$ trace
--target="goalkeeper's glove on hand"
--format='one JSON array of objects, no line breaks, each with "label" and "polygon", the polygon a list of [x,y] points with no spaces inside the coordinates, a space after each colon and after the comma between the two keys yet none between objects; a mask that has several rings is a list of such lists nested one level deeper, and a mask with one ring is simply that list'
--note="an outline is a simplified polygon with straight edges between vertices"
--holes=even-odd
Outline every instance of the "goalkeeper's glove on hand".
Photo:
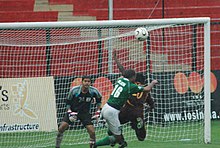
[{"label": "goalkeeper's glove on hand", "polygon": [[77,119],[77,114],[79,113],[75,112],[68,111],[69,120],[72,122],[76,121]]},{"label": "goalkeeper's glove on hand", "polygon": [[99,110],[98,109],[95,113],[95,114],[92,118],[92,119],[96,118],[97,120],[100,116],[101,111]]}]

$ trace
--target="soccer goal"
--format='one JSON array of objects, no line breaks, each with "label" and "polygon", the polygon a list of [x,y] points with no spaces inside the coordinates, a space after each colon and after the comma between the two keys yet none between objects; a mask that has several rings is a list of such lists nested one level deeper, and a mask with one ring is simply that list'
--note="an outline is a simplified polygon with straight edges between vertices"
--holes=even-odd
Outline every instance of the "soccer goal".
[{"label": "soccer goal", "polygon": [[[114,49],[116,50],[118,59],[126,69],[131,68],[141,75],[143,83],[148,84],[151,80],[156,79],[160,82],[152,91],[151,94],[155,102],[155,107],[153,111],[148,111],[147,103],[144,110],[143,110],[147,132],[147,136],[146,140],[158,142],[177,141],[186,141],[210,143],[211,139],[210,134],[210,18],[176,18],[174,19],[123,20],[101,21],[69,22],[48,22],[26,23],[0,23],[0,91],[1,95],[0,106],[0,147],[8,148],[17,147],[40,147],[55,146],[55,140],[58,126],[60,123],[65,112],[65,99],[70,88],[81,83],[80,77],[84,75],[88,75],[92,77],[93,85],[100,90],[103,96],[102,105],[107,101],[113,89],[115,81],[121,76],[112,55]],[[74,145],[88,143],[89,139],[88,133],[82,126],[80,122],[75,122],[64,134],[62,145]],[[107,135],[107,128],[104,120],[94,120],[97,139],[102,138]],[[126,141],[136,140],[136,135],[129,123],[122,126]],[[147,29],[147,38],[143,40],[138,40],[135,36],[135,30],[140,27]],[[94,112],[95,104],[91,108],[91,113]]]}]

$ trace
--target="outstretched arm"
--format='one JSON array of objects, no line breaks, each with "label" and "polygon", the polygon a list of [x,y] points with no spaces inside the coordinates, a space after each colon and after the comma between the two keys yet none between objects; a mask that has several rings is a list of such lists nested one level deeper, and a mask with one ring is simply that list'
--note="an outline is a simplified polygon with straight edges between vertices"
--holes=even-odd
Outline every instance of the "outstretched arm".
[{"label": "outstretched arm", "polygon": [[121,63],[120,62],[117,57],[116,50],[113,50],[113,57],[116,63],[119,70],[122,74],[122,76],[125,70]]},{"label": "outstretched arm", "polygon": [[144,87],[144,92],[150,92],[153,87],[154,87],[154,85],[158,84],[158,81],[157,80],[153,80],[149,85]]}]

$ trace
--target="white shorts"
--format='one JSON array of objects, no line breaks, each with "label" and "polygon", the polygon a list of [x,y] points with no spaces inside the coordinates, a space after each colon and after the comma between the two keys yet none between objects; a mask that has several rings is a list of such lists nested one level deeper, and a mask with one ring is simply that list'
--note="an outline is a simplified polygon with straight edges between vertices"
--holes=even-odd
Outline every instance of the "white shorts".
[{"label": "white shorts", "polygon": [[119,113],[120,111],[110,106],[106,103],[103,107],[101,112],[101,116],[105,119],[108,125],[109,130],[115,135],[121,135],[122,133],[122,127],[119,120]]}]

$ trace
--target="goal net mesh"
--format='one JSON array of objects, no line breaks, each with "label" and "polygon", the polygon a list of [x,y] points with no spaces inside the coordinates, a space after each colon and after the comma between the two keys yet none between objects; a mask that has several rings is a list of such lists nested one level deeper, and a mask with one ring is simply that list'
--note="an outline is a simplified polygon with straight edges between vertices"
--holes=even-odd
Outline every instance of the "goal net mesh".
[{"label": "goal net mesh", "polygon": [[[65,100],[71,87],[81,84],[81,77],[85,75],[91,76],[93,85],[103,94],[102,105],[107,101],[112,91],[117,78],[121,76],[115,62],[112,58],[112,51],[116,49],[118,59],[126,69],[134,69],[138,73],[142,74],[144,79],[143,83],[148,84],[151,80],[157,79],[160,84],[153,88],[151,95],[155,103],[155,107],[153,111],[148,111],[147,103],[144,110],[143,110],[147,132],[147,136],[146,140],[162,142],[175,141],[192,141],[203,142],[204,114],[204,93],[203,89],[204,79],[204,24],[184,24],[180,25],[170,24],[170,25],[138,26],[140,25],[126,26],[102,27],[36,28],[6,29],[0,29],[0,77],[1,83],[0,90],[2,96],[0,102],[1,121],[0,122],[0,147],[40,147],[55,146],[55,140],[57,132],[57,128],[61,122],[66,110]],[[71,145],[84,144],[89,142],[89,136],[86,130],[79,122],[75,122],[64,134],[62,145]],[[20,110],[16,110],[16,104],[11,96],[13,92],[12,82],[17,81],[26,82],[26,79],[34,79],[34,85],[30,84],[26,103],[18,94],[17,101],[20,102]],[[46,108],[41,107],[45,104],[45,99],[41,99],[38,95],[32,95],[33,92],[40,94],[48,100],[52,95],[48,88],[49,82],[40,78],[52,78],[53,89],[55,106],[48,104]],[[107,136],[107,129],[104,120],[94,121],[97,140]],[[146,41],[138,41],[134,35],[134,30],[139,27],[145,27],[149,31],[149,35]],[[129,123],[123,125],[123,131],[126,141],[136,140],[135,132],[131,127]],[[31,114],[25,108],[25,104],[29,104],[29,109],[36,114],[37,118],[30,118]],[[41,104],[30,106],[30,101],[34,102],[40,100]],[[39,123],[35,130],[31,129],[32,123]],[[22,86],[18,85],[18,89],[22,89],[26,88],[26,83],[22,83]],[[94,114],[96,104],[92,104],[91,113]],[[56,128],[50,128],[54,122],[57,126]],[[40,116],[49,112],[49,116]],[[40,87],[34,88],[35,84]],[[44,91],[39,91],[42,87]]]}]

